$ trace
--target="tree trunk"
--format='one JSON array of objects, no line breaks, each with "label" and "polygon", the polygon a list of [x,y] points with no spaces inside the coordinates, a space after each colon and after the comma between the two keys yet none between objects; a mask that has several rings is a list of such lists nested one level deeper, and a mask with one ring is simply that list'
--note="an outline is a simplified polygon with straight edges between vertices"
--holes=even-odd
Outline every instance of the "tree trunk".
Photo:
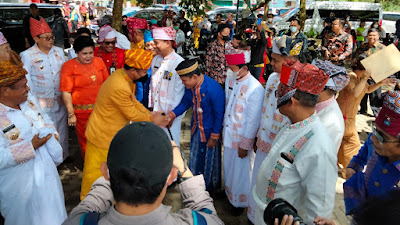
[{"label": "tree trunk", "polygon": [[122,30],[122,16],[123,4],[124,0],[114,0],[113,11],[112,23],[112,27],[118,31],[119,32],[123,31]]},{"label": "tree trunk", "polygon": [[264,21],[267,21],[268,17],[269,10],[269,6],[270,0],[265,0],[264,9]]},{"label": "tree trunk", "polygon": [[300,25],[301,26],[300,30],[303,31],[304,29],[306,17],[306,0],[300,0],[300,9],[299,13]]}]

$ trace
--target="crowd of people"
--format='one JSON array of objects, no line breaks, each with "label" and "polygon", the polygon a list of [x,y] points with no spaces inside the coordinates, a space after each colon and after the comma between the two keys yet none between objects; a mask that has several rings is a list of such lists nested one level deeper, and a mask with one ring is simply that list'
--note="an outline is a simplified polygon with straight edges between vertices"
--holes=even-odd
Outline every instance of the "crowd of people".
[{"label": "crowd of people", "polygon": [[[322,40],[322,59],[314,58],[308,63],[308,39],[300,29],[300,21],[296,19],[291,22],[288,34],[277,35],[272,13],[265,22],[261,17],[243,35],[235,34],[236,23],[231,16],[225,21],[218,15],[219,25],[214,29],[205,19],[196,27],[215,33],[216,38],[207,48],[204,74],[200,69],[198,58],[185,55],[184,44],[192,31],[183,11],[178,16],[166,11],[164,20],[148,23],[146,19],[124,17],[125,35],[111,27],[111,19],[108,15],[99,20],[100,30],[96,44],[87,28],[80,28],[70,34],[72,49],[68,49],[68,58],[56,42],[55,30],[40,15],[33,3],[25,28],[27,49],[19,54],[13,52],[0,32],[0,49],[5,51],[0,55],[0,123],[3,134],[0,138],[0,185],[0,210],[7,224],[19,225],[32,224],[184,224],[223,224],[214,207],[210,194],[223,189],[235,215],[241,214],[246,208],[249,221],[255,224],[264,224],[264,209],[275,199],[282,198],[294,206],[306,224],[335,224],[330,219],[335,202],[335,190],[338,174],[347,180],[344,185],[346,213],[354,217],[353,224],[370,225],[372,220],[367,220],[369,199],[379,198],[388,203],[400,184],[400,88],[394,77],[375,83],[360,61],[386,47],[378,41],[382,30],[373,23],[369,30],[357,29],[357,36],[366,34],[366,41],[357,37],[358,46],[354,49],[352,36],[348,31],[347,21],[337,18],[329,18]],[[68,126],[75,126],[84,165],[80,197],[81,202],[67,217],[62,186],[56,167],[69,157]],[[371,133],[362,147],[356,128],[356,116],[364,95],[376,92],[377,100],[371,107],[376,117]],[[177,213],[169,213],[169,207],[162,204],[167,187],[178,182],[185,207]],[[179,149],[182,119],[191,107],[191,133],[189,163]],[[298,224],[292,215],[275,220],[275,225]],[[382,94],[379,87],[391,84],[390,90]],[[399,215],[388,218],[374,214],[388,223]]]}]

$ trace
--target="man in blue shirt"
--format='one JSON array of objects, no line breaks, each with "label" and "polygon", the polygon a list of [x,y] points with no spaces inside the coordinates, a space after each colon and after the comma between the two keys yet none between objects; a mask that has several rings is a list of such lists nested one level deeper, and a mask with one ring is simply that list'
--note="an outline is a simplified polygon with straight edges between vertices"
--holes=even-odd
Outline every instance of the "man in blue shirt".
[{"label": "man in blue shirt", "polygon": [[198,67],[198,63],[196,59],[187,59],[177,66],[176,70],[186,88],[184,95],[179,105],[167,114],[172,118],[171,123],[178,116],[182,114],[192,106],[193,112],[191,124],[191,141],[189,169],[196,175],[203,174],[205,181],[207,190],[212,190],[220,188],[221,184],[221,146],[219,141],[223,121],[225,105],[225,94],[218,82],[211,78],[200,73]]},{"label": "man in blue shirt", "polygon": [[[399,189],[400,183],[400,91],[390,91],[384,94],[383,106],[376,119],[372,128],[373,132],[369,136],[363,147],[359,151],[358,155],[353,157],[346,170],[346,178],[350,178],[344,184],[344,197],[347,214],[359,214],[358,207],[365,201],[374,196],[382,196],[393,189]],[[366,166],[365,172],[363,172],[364,166]]]}]

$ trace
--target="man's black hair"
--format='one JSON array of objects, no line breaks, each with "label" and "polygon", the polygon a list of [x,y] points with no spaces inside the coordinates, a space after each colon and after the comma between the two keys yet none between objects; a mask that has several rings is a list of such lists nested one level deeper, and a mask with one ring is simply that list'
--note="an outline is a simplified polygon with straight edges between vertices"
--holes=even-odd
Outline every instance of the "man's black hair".
[{"label": "man's black hair", "polygon": [[222,15],[223,14],[219,13],[215,16],[218,17],[219,15],[222,19]]},{"label": "man's black hair", "polygon": [[319,97],[319,95],[313,95],[302,91],[296,90],[295,94],[292,96],[297,99],[303,107],[315,107],[318,101]]},{"label": "man's black hair", "polygon": [[93,50],[95,45],[93,41],[90,37],[86,36],[79,36],[75,39],[73,47],[76,53],[78,53],[84,49],[84,48],[89,47],[93,47]]},{"label": "man's black hair", "polygon": [[377,32],[379,35],[379,30],[375,28],[370,28],[367,33],[368,34],[372,32]]},{"label": "man's black hair", "polygon": [[257,17],[258,18],[263,18],[263,15],[262,14],[258,14]]},{"label": "man's black hair", "polygon": [[272,15],[270,16],[274,17],[274,14],[272,13],[268,13],[267,16]]},{"label": "man's black hair", "polygon": [[242,37],[240,34],[235,34],[233,37],[234,39],[242,41],[243,38]]},{"label": "man's black hair", "polygon": [[29,6],[30,9],[37,9],[38,7],[35,3],[31,3]]},{"label": "man's black hair", "polygon": [[62,12],[61,9],[57,8],[55,9],[54,10],[54,15],[57,16],[62,16]]},{"label": "man's black hair", "polygon": [[361,60],[362,60],[368,57],[366,54],[362,53],[360,54],[356,54],[353,58],[351,63],[351,67],[353,71],[358,70],[365,70],[365,67],[362,65]]},{"label": "man's black hair", "polygon": [[163,189],[166,184],[166,180],[152,186],[146,185],[146,175],[141,171],[136,169],[128,168],[120,168],[113,172],[113,176],[110,176],[111,189],[114,195],[114,199],[118,202],[123,202],[127,204],[132,206],[136,206],[142,204],[151,204],[155,202],[160,195]]},{"label": "man's black hair", "polygon": [[300,25],[301,24],[299,19],[297,18],[292,19],[290,22],[295,21],[297,21],[298,25]]},{"label": "man's black hair", "polygon": [[89,29],[85,27],[80,27],[82,28],[77,29],[77,33],[79,37],[80,35],[85,33],[89,35],[90,38],[91,34],[91,33]]},{"label": "man's black hair", "polygon": [[228,25],[226,24],[220,24],[218,27],[217,31],[219,32],[217,33],[220,33],[226,28],[230,29]]}]

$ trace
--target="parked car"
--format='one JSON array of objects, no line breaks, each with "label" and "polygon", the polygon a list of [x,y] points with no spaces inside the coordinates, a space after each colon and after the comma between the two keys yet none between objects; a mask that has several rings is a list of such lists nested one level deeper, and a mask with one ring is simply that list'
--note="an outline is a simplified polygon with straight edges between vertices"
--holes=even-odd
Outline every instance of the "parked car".
[{"label": "parked car", "polygon": [[395,33],[396,31],[396,27],[395,25],[397,20],[400,20],[400,12],[383,12],[382,28],[384,29],[387,34]]},{"label": "parked car", "polygon": [[[209,11],[206,13],[209,17],[209,19],[211,22],[215,22],[217,14],[222,14],[222,18],[223,20],[227,19],[229,14],[232,13],[234,17],[233,17],[235,21],[236,19],[236,15],[237,7],[233,6],[228,6],[224,7],[220,7],[216,8],[213,10]],[[252,12],[248,18],[250,24],[254,24],[255,22],[255,17],[253,13]],[[239,7],[238,21],[236,22],[240,22],[242,19],[242,12],[243,8],[241,7]]]},{"label": "parked car", "polygon": [[[23,19],[25,16],[30,14],[29,9],[29,3],[23,3],[19,4],[13,3],[0,3],[0,30],[4,35],[8,41],[12,49],[18,53],[25,50],[25,42],[23,34]],[[37,3],[39,10],[39,15],[45,19],[51,18],[54,14],[54,9],[59,8],[61,9],[63,7],[58,5]]]},{"label": "parked car", "polygon": [[162,8],[164,11],[165,9],[170,10],[172,8],[173,11],[178,14],[183,8],[177,5],[171,4],[156,4],[152,7],[157,8]]},{"label": "parked car", "polygon": [[[307,2],[306,7],[306,13],[307,17],[305,25],[304,31],[307,32],[315,25],[312,22],[312,18],[314,11],[314,9],[318,9],[320,16],[322,20],[329,17],[329,13],[333,12],[337,18],[345,18],[350,16],[350,22],[353,28],[359,27],[359,21],[362,19],[366,20],[366,27],[369,27],[372,22],[375,21],[381,22],[382,18],[382,5],[377,3],[359,2],[345,2],[319,1],[314,2]],[[289,28],[290,22],[293,19],[299,17],[299,5],[287,12],[279,18],[275,18],[276,24],[279,30],[285,30]]]},{"label": "parked car", "polygon": [[164,15],[163,10],[162,8],[156,8],[150,7],[152,8],[147,8],[141,9],[132,14],[131,17],[137,18],[141,18],[146,19],[149,24],[152,17],[152,16],[156,16],[158,21],[160,21],[162,20]]},{"label": "parked car", "polygon": [[135,13],[140,10],[142,9],[139,7],[129,7],[131,8],[127,8],[123,10],[122,15],[124,15],[128,17],[130,17]]}]

